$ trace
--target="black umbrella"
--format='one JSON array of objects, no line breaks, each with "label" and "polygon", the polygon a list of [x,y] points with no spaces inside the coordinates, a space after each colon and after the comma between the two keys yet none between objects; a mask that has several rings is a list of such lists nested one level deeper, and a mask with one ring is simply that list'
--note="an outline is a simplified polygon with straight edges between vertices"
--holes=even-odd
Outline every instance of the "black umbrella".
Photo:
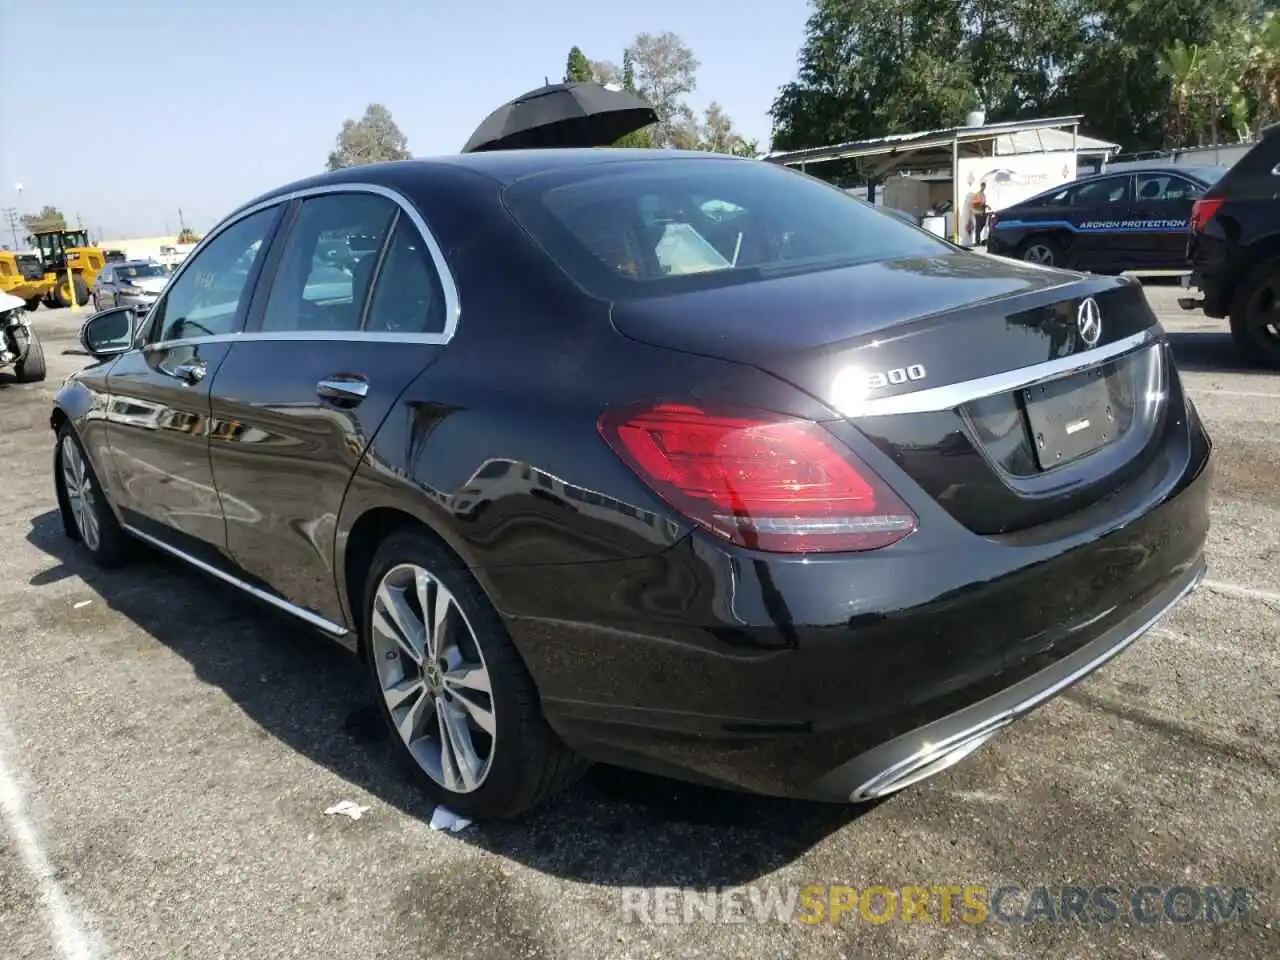
[{"label": "black umbrella", "polygon": [[469,139],[462,153],[504,149],[609,146],[620,138],[658,121],[656,113],[648,103],[633,94],[607,88],[597,83],[585,81],[549,85],[526,93],[496,110],[486,118]]}]

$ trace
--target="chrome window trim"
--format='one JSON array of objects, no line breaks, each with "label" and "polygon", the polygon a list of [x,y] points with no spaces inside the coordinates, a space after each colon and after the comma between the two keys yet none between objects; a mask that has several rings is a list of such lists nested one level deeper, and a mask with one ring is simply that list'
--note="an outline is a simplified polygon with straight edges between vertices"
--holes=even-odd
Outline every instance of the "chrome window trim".
[{"label": "chrome window trim", "polygon": [[1153,326],[1131,336],[1076,354],[1005,372],[895,396],[862,400],[844,415],[849,418],[861,418],[891,415],[933,413],[951,410],[985,397],[1024,389],[1087,369],[1159,341],[1163,335],[1159,327]]},{"label": "chrome window trim", "polygon": [[392,201],[412,222],[426,246],[441,283],[445,306],[445,330],[437,333],[398,333],[351,331],[243,331],[177,340],[157,341],[141,344],[139,348],[142,352],[193,344],[265,340],[393,342],[444,345],[454,337],[460,318],[461,308],[456,282],[436,238],[411,200],[399,191],[379,184],[364,182],[342,182],[305,188],[269,198],[237,211],[220,221],[183,260],[157,298],[156,306],[166,297],[170,289],[207,245],[239,221],[262,211],[297,200],[337,193],[367,193],[382,196]]}]

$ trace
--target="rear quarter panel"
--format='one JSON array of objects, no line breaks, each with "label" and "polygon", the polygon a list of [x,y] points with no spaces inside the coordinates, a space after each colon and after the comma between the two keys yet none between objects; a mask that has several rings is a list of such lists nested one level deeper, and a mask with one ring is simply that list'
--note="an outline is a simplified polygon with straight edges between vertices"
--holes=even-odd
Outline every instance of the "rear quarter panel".
[{"label": "rear quarter panel", "polygon": [[651,555],[667,549],[690,531],[690,524],[657,499],[604,442],[596,428],[597,417],[610,406],[646,400],[750,402],[780,412],[820,418],[830,412],[794,388],[751,367],[635,343],[619,335],[609,323],[609,304],[589,298],[574,286],[499,206],[497,186],[471,172],[459,171],[447,184],[411,193],[437,237],[458,286],[461,311],[457,332],[437,362],[419,374],[393,407],[354,474],[338,521],[336,566],[342,578],[351,531],[369,511],[389,508],[411,515],[427,525],[474,571],[502,612],[514,614],[493,571],[554,564],[599,563]]}]

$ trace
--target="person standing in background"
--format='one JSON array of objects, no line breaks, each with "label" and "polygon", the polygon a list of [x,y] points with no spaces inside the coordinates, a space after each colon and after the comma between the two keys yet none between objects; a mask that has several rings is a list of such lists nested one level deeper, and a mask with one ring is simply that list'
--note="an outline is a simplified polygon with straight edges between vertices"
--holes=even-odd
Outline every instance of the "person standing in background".
[{"label": "person standing in background", "polygon": [[980,245],[985,242],[984,234],[989,212],[985,190],[987,185],[982,181],[972,200],[972,214],[974,222],[974,245]]}]

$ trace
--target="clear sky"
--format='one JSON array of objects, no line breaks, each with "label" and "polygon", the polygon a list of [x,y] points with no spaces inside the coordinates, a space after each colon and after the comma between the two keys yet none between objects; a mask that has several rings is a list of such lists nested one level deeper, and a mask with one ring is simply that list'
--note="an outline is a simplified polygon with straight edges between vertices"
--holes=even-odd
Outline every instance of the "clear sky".
[{"label": "clear sky", "polygon": [[[320,171],[344,118],[359,116],[370,101],[387,105],[416,157],[456,152],[488,112],[528,89],[562,78],[568,48],[577,43],[590,58],[620,62],[623,49],[638,32],[674,31],[691,47],[701,64],[690,104],[698,109],[717,99],[745,135],[768,145],[768,109],[779,86],[793,78],[807,11],[806,0],[766,0],[732,3],[721,0],[650,0],[618,4],[597,0],[213,0],[0,0],[0,206],[32,213],[48,202],[108,238],[176,233],[179,207],[188,225],[203,231],[239,203],[268,188]],[[12,242],[2,221],[3,243]]]}]

